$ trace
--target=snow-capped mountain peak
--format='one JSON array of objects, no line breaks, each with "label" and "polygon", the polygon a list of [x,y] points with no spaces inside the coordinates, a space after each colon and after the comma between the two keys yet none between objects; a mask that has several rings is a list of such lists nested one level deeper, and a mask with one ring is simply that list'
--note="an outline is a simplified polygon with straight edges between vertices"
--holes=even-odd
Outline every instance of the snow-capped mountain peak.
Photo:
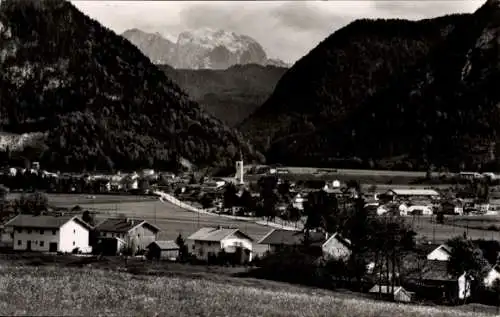
[{"label": "snow-capped mountain peak", "polygon": [[255,40],[247,36],[242,35],[238,35],[235,33],[222,30],[218,30],[210,28],[202,28],[194,30],[183,32],[179,35],[177,42],[178,45],[198,45],[208,49],[214,49],[219,46],[223,46],[231,52],[233,53],[245,50],[252,44],[259,44]]},{"label": "snow-capped mountain peak", "polygon": [[129,40],[155,63],[160,64],[168,64],[175,68],[198,69],[225,69],[237,64],[281,65],[282,61],[268,60],[266,53],[260,44],[253,38],[233,32],[218,29],[208,28],[201,28],[183,32],[179,34],[176,41],[170,41],[159,33],[146,33],[135,29],[126,31],[122,35]]}]

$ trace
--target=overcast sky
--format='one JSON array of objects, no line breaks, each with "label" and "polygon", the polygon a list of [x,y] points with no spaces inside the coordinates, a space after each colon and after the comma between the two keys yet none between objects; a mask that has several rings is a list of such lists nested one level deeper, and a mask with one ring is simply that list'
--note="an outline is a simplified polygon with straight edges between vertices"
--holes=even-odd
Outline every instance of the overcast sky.
[{"label": "overcast sky", "polygon": [[452,0],[438,1],[431,0],[409,1],[361,1],[357,0],[343,1],[313,1],[308,1],[72,1],[73,4],[83,12],[117,33],[121,33],[127,29],[136,28],[149,32],[157,32],[174,41],[180,32],[196,28],[207,27],[229,31],[250,36],[257,40],[265,49],[269,57],[277,57],[287,62],[294,62],[313,48],[327,36],[355,19],[364,18],[395,18],[416,19],[429,18],[452,13],[473,12],[486,1],[471,0],[457,1]]}]

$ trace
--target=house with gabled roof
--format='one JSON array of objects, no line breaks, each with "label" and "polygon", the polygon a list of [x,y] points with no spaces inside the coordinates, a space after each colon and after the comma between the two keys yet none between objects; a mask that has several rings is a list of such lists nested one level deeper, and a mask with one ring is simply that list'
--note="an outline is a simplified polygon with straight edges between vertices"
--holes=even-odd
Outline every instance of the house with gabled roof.
[{"label": "house with gabled roof", "polygon": [[204,261],[208,261],[210,258],[219,256],[220,253],[241,254],[241,262],[248,262],[252,261],[253,253],[253,245],[254,239],[249,236],[237,228],[224,228],[220,226],[218,227],[205,227],[198,230],[187,238],[187,243],[190,253],[194,255],[198,259]]},{"label": "house with gabled roof", "polygon": [[456,303],[460,300],[463,300],[471,296],[471,283],[473,278],[465,273],[455,275],[450,273],[448,269],[448,263],[444,261],[440,261],[426,260],[420,269],[406,275],[405,282],[407,289],[414,291],[421,297],[424,298],[442,300],[452,303]]},{"label": "house with gabled roof", "polygon": [[108,218],[96,226],[95,229],[99,238],[118,238],[126,242],[127,245],[133,245],[136,251],[143,250],[152,242],[156,241],[158,234],[161,230],[156,226],[142,219],[126,218]]},{"label": "house with gabled roof", "polygon": [[387,191],[382,195],[389,197],[393,200],[398,199],[440,199],[440,194],[436,190],[430,189],[411,189],[413,188],[405,189],[395,188]]},{"label": "house with gabled roof", "polygon": [[8,228],[12,228],[13,238],[13,250],[35,251],[50,252],[71,252],[77,249],[83,252],[90,252],[89,239],[89,234],[92,229],[92,227],[77,216],[58,216],[40,215],[40,216],[21,214],[8,221],[4,226]]},{"label": "house with gabled roof", "polygon": [[433,250],[427,255],[427,260],[432,261],[449,261],[451,255],[452,249],[451,247],[445,244],[441,244]]},{"label": "house with gabled roof", "polygon": [[330,235],[322,232],[309,232],[309,235],[307,243],[305,243],[305,233],[301,231],[294,231],[279,229],[273,229],[258,242],[261,245],[267,245],[269,253],[274,253],[288,247],[307,247],[316,254],[320,255],[320,254],[327,258],[342,260],[347,260],[351,253],[351,244],[349,240],[344,238],[338,233]]},{"label": "house with gabled roof", "polygon": [[162,259],[174,261],[178,259],[179,255],[180,248],[175,241],[171,240],[167,240],[163,241],[155,241],[148,245],[147,248],[148,252],[147,255],[149,259]]}]

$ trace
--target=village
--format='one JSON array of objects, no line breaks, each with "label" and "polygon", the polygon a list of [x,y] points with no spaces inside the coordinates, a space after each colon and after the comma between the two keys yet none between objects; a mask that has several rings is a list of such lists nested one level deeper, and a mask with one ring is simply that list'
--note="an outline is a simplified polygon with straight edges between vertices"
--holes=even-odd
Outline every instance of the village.
[{"label": "village", "polygon": [[[374,184],[364,188],[356,181],[322,180],[289,180],[284,173],[268,168],[253,182],[245,180],[253,174],[243,171],[243,160],[236,162],[236,173],[233,177],[197,179],[191,172],[178,176],[172,173],[158,173],[152,170],[111,175],[60,175],[41,170],[37,162],[29,169],[8,168],[1,178],[8,196],[19,190],[41,196],[44,192],[81,193],[93,197],[104,194],[147,195],[195,213],[212,214],[237,220],[265,219],[269,228],[266,234],[257,239],[249,234],[240,226],[202,226],[185,236],[179,234],[176,240],[159,240],[162,229],[149,220],[120,215],[97,219],[94,211],[76,207],[62,210],[47,208],[32,213],[29,209],[14,210],[10,204],[3,205],[0,243],[4,253],[22,253],[71,254],[77,257],[129,257],[141,261],[145,265],[150,262],[180,262],[189,265],[228,265],[246,267],[260,277],[294,282],[284,265],[303,257],[310,260],[303,270],[320,270],[323,277],[310,279],[317,285],[353,289],[380,298],[401,302],[427,301],[440,304],[462,304],[470,301],[494,304],[499,290],[500,272],[497,262],[500,246],[497,240],[473,239],[467,235],[467,230],[458,228],[455,236],[450,235],[443,242],[432,239],[415,239],[408,230],[411,243],[396,245],[391,259],[377,248],[359,252],[360,241],[352,242],[342,225],[328,226],[326,218],[311,226],[311,219],[330,208],[349,214],[347,220],[363,210],[369,219],[397,221],[403,231],[405,221],[421,217],[434,224],[443,223],[449,218],[467,215],[478,218],[497,215],[496,204],[497,192],[492,176],[464,173],[458,176],[461,180],[448,188],[428,186],[397,186]],[[470,259],[456,259],[454,248],[465,248],[459,254],[481,252],[484,256],[471,266],[481,274],[472,275]],[[362,267],[356,275],[351,272],[354,259],[362,253]],[[450,261],[462,271],[450,271]]]}]

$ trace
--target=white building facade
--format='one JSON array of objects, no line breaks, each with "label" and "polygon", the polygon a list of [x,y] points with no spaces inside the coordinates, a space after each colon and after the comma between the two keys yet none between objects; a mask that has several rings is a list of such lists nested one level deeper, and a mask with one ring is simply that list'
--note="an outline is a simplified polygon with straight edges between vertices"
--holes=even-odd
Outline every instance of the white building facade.
[{"label": "white building facade", "polygon": [[5,225],[13,229],[13,237],[12,241],[14,250],[49,252],[60,252],[69,253],[76,249],[80,250],[81,252],[88,253],[91,249],[89,245],[89,234],[91,227],[80,219],[76,217],[33,216],[31,215],[19,215]]}]

